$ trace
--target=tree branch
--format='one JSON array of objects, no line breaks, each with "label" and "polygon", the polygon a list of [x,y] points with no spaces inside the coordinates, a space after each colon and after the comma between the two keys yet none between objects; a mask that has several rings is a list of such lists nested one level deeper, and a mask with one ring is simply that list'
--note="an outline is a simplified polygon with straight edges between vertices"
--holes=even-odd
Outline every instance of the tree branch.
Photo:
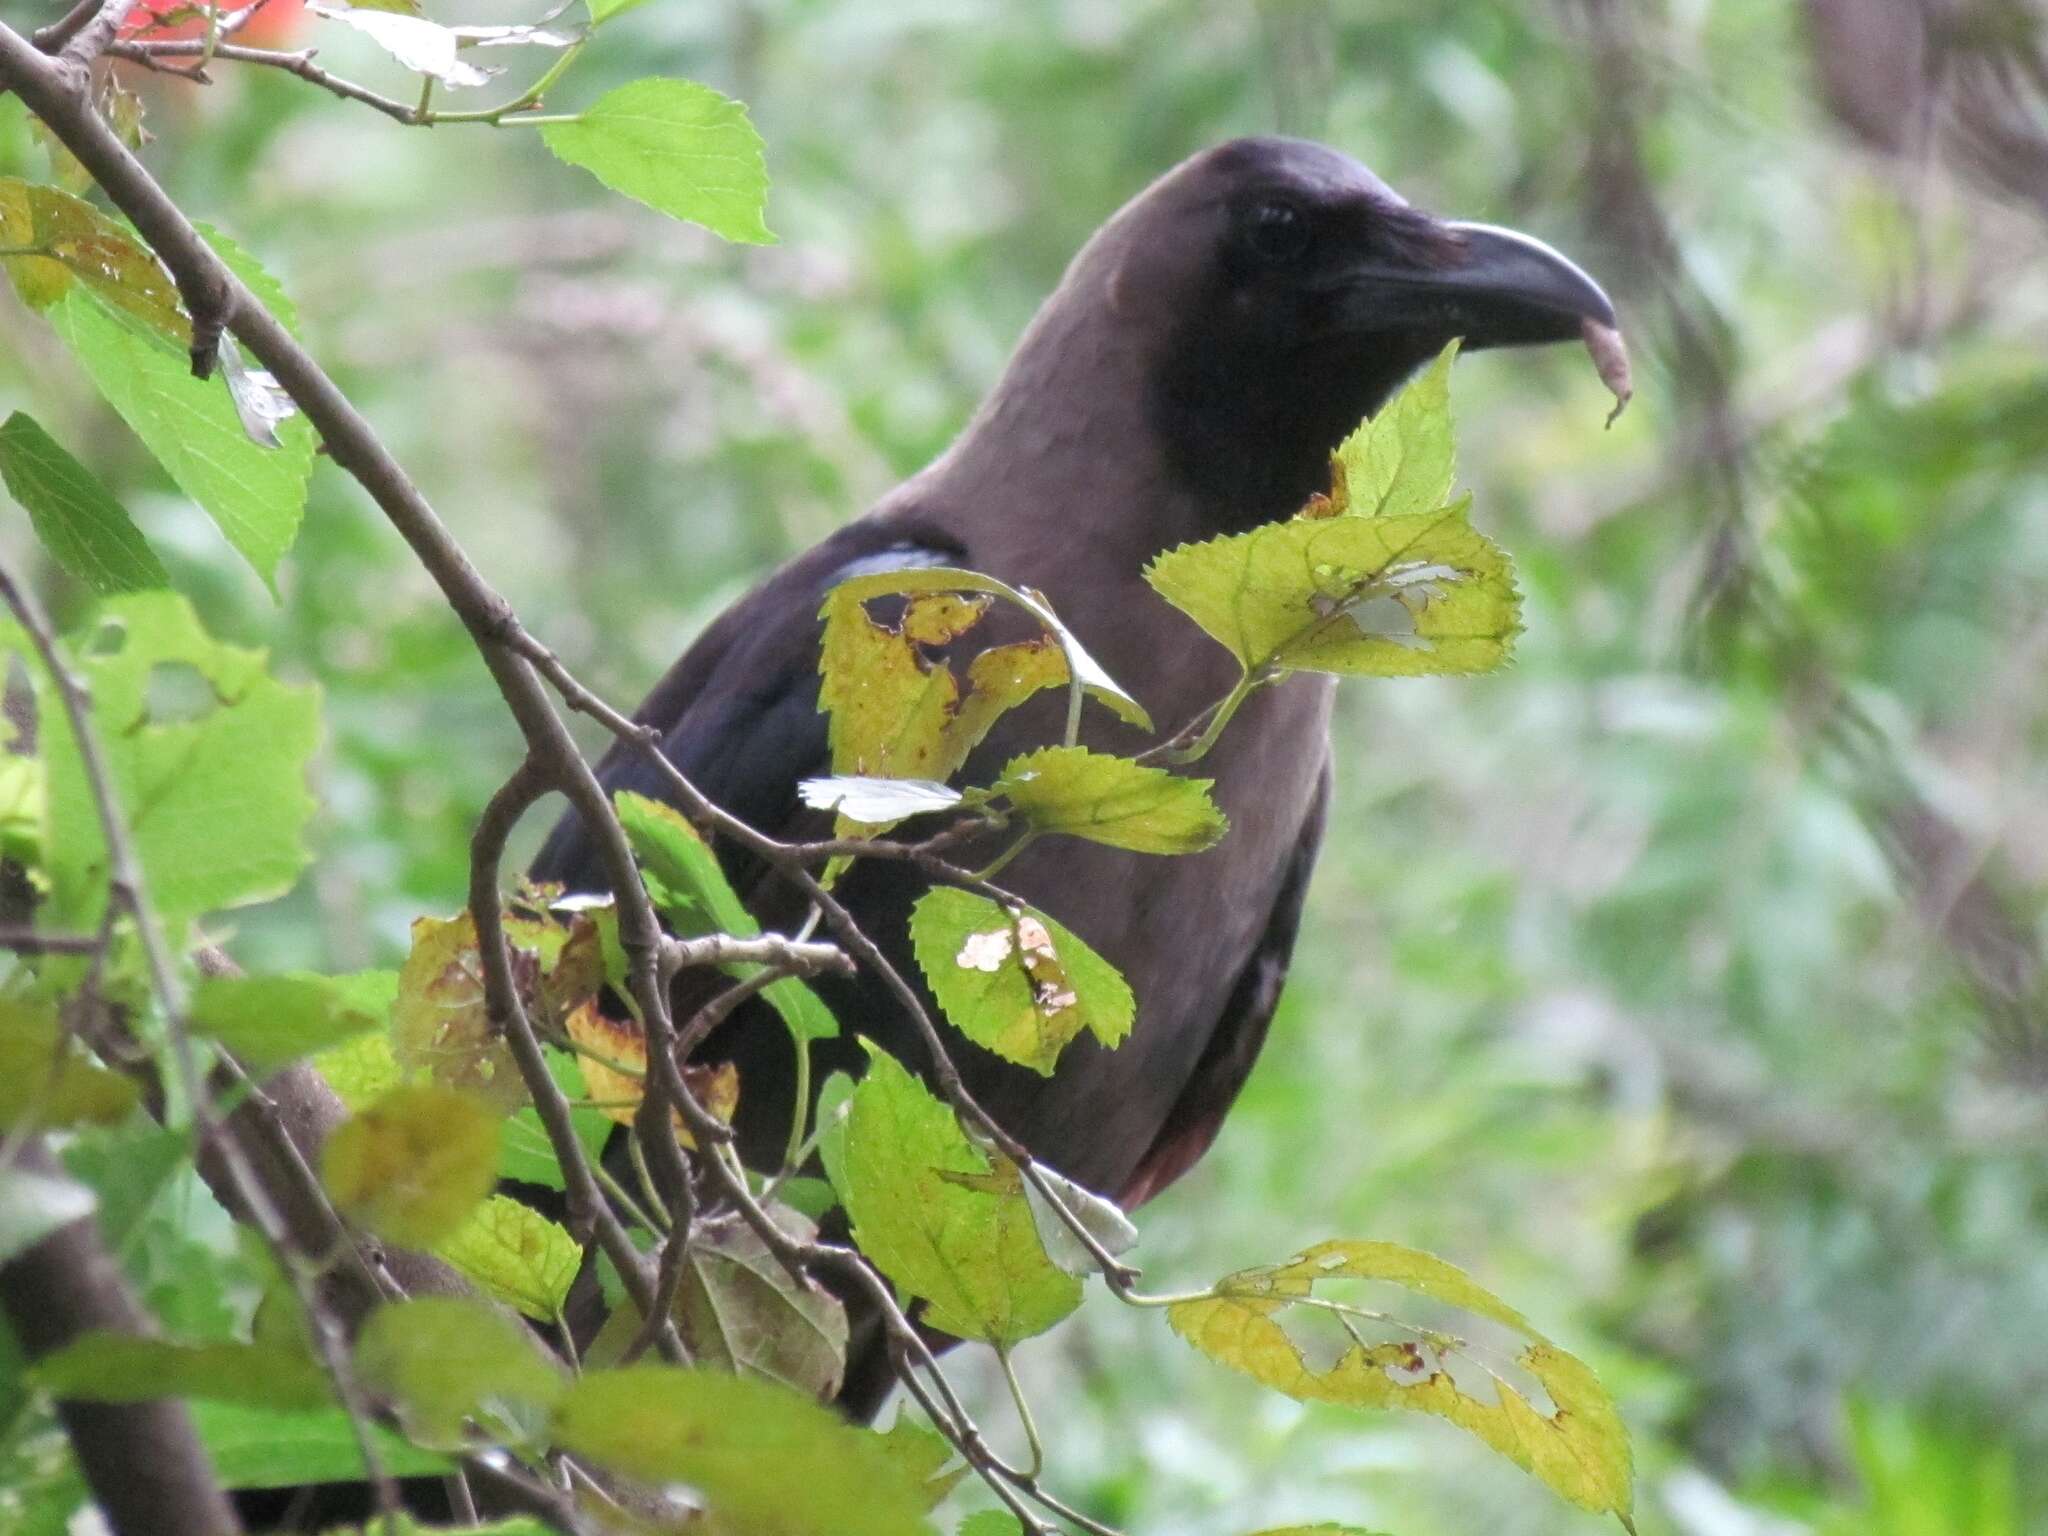
[{"label": "tree branch", "polygon": [[[242,1530],[183,1403],[175,1399],[119,1404],[60,1399],[56,1408],[94,1498],[114,1530],[124,1536],[223,1536]],[[103,1244],[95,1221],[89,1216],[70,1223],[0,1267],[0,1304],[28,1362],[42,1359],[91,1329],[146,1336],[155,1332],[151,1317],[129,1291],[118,1265]],[[37,1137],[20,1146],[14,1166],[22,1172],[57,1177],[63,1170]]]}]

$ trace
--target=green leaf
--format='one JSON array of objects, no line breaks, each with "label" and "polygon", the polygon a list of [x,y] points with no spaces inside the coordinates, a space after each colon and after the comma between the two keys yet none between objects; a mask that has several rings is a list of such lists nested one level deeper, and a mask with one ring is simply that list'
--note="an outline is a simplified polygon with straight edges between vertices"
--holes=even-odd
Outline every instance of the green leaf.
[{"label": "green leaf", "polygon": [[188,1345],[137,1335],[93,1329],[37,1363],[30,1372],[36,1384],[59,1398],[105,1402],[138,1402],[170,1397],[215,1399],[284,1410],[318,1408],[332,1401],[328,1381],[319,1366],[304,1353],[269,1345],[216,1342]]},{"label": "green leaf", "polygon": [[1519,627],[1519,600],[1509,559],[1501,549],[1470,526],[1463,503],[1426,513],[1365,517],[1305,517],[1163,552],[1145,571],[1150,585],[1235,655],[1249,673],[1271,668],[1386,676],[1485,672],[1504,663]]},{"label": "green leaf", "polygon": [[547,124],[540,129],[545,143],[560,159],[588,170],[604,185],[672,217],[697,224],[732,242],[767,244],[776,239],[762,220],[768,184],[762,142],[741,104],[700,83],[651,77],[614,89],[573,120]]},{"label": "green leaf", "polygon": [[97,389],[142,441],[178,486],[211,516],[231,544],[275,592],[275,567],[296,536],[310,478],[312,438],[302,425],[285,435],[283,449],[271,450],[250,441],[233,400],[221,382],[194,379],[183,356],[164,349],[127,322],[75,294],[50,309],[51,324],[81,362]]},{"label": "green leaf", "polygon": [[613,18],[645,4],[647,0],[586,0],[586,6],[591,24],[596,27]]},{"label": "green leaf", "polygon": [[13,1168],[0,1181],[0,1265],[5,1265],[62,1227],[94,1213],[97,1202],[92,1189],[67,1176],[53,1175]]},{"label": "green leaf", "polygon": [[[758,936],[761,927],[733,889],[711,847],[681,813],[665,803],[628,791],[615,794],[614,805],[640,867],[649,896],[672,931],[685,938],[720,932],[739,937]],[[831,1012],[808,985],[793,976],[771,984],[763,993],[798,1043],[835,1037],[840,1029]],[[735,964],[724,968],[727,974],[739,979],[757,968]]]},{"label": "green leaf", "polygon": [[404,1080],[404,1073],[394,1056],[388,1033],[363,1034],[319,1054],[312,1063],[347,1108],[352,1111],[363,1109]]},{"label": "green leaf", "polygon": [[182,357],[192,335],[175,283],[152,254],[129,231],[80,198],[58,188],[9,178],[0,181],[0,263],[7,268],[25,302],[42,309],[80,284],[96,298],[140,322],[166,356]]},{"label": "green leaf", "polygon": [[363,1382],[393,1400],[409,1438],[433,1448],[458,1449],[473,1438],[464,1421],[471,1420],[495,1444],[534,1445],[545,1430],[547,1413],[566,1390],[567,1380],[559,1364],[542,1352],[526,1327],[479,1301],[455,1297],[425,1297],[386,1305],[373,1312],[356,1342],[354,1359]]},{"label": "green leaf", "polygon": [[[90,687],[94,721],[159,914],[174,927],[196,915],[282,894],[310,860],[301,835],[315,808],[305,777],[318,734],[318,698],[313,688],[287,686],[266,673],[264,653],[218,643],[205,634],[186,599],[165,591],[106,598],[73,646],[73,668]],[[95,800],[67,724],[37,663],[28,661],[42,693],[41,748],[47,771],[49,829],[46,863],[52,886],[46,912],[50,925],[90,932],[105,907],[108,871]],[[25,640],[0,625],[0,647],[30,658]]]},{"label": "green leaf", "polygon": [[1295,1525],[1282,1528],[1267,1528],[1251,1536],[1382,1536],[1382,1533],[1372,1532],[1359,1527],[1328,1522],[1309,1525]]},{"label": "green leaf", "polygon": [[[525,1107],[500,1123],[499,1177],[535,1184],[559,1191],[566,1187],[551,1141],[535,1110]],[[610,1133],[610,1124],[601,1113],[574,1102],[589,1096],[576,1056],[554,1047],[542,1047],[552,1077],[572,1104],[570,1119],[586,1155],[593,1162],[600,1158]]]},{"label": "green leaf", "polygon": [[62,1154],[68,1172],[91,1187],[97,1197],[96,1227],[109,1253],[125,1260],[145,1230],[145,1221],[160,1196],[192,1165],[193,1134],[189,1129],[161,1126],[139,1115],[118,1126],[73,1135]]},{"label": "green leaf", "polygon": [[964,1519],[958,1528],[957,1536],[1024,1536],[1022,1525],[1013,1514],[1005,1510],[984,1510],[970,1515]]},{"label": "green leaf", "polygon": [[952,1111],[890,1056],[869,1045],[870,1067],[854,1091],[843,1133],[826,1137],[822,1145],[829,1176],[847,1211],[860,1248],[898,1287],[928,1301],[925,1323],[955,1336],[1008,1344],[1040,1333],[1074,1310],[1081,1298],[1080,1282],[1051,1264],[1039,1238],[1015,1165],[991,1159],[967,1140]]},{"label": "green leaf", "polygon": [[700,1492],[725,1526],[789,1536],[909,1536],[924,1530],[921,1492],[869,1432],[848,1425],[829,1409],[766,1382],[715,1372],[639,1365],[585,1374],[558,1407],[554,1427],[555,1443],[626,1475],[653,1483],[683,1483]]},{"label": "green leaf", "polygon": [[[844,1373],[848,1326],[844,1305],[824,1287],[798,1284],[750,1226],[730,1215],[700,1222],[678,1290],[674,1317],[693,1362],[774,1382],[810,1397],[829,1402],[838,1392]],[[779,1225],[803,1241],[815,1240],[815,1226],[791,1210],[772,1208]]]},{"label": "green leaf", "polygon": [[193,1028],[218,1040],[258,1077],[266,1076],[286,1063],[327,1049],[367,1031],[384,1029],[397,993],[396,972],[369,972],[351,976],[324,976],[307,973],[203,978],[194,992],[190,1010]]},{"label": "green leaf", "polygon": [[1133,851],[1160,854],[1194,853],[1214,845],[1228,831],[1228,821],[1209,796],[1210,781],[1180,777],[1162,769],[1078,747],[1049,747],[1011,760],[993,789],[1040,833],[1062,833]]},{"label": "green leaf", "polygon": [[380,1236],[406,1247],[429,1248],[456,1233],[488,1195],[495,1180],[497,1153],[495,1119],[476,1097],[433,1084],[396,1087],[337,1127],[324,1146],[321,1162],[323,1183],[343,1213]]},{"label": "green leaf", "polygon": [[1460,343],[1453,339],[1426,370],[1407,385],[1376,416],[1363,423],[1341,443],[1333,457],[1332,491],[1322,504],[1311,502],[1310,515],[1395,516],[1433,512],[1448,504],[1454,477],[1454,437],[1449,405],[1449,376]]},{"label": "green leaf", "polygon": [[552,1322],[559,1317],[582,1260],[581,1249],[565,1229],[520,1201],[494,1193],[435,1249],[436,1254],[495,1299],[541,1321]]},{"label": "green leaf", "polygon": [[971,1040],[1005,1059],[1049,1076],[1064,1046],[1086,1027],[1106,1046],[1115,1047],[1127,1035],[1136,1013],[1134,996],[1117,971],[1062,925],[1031,908],[1007,909],[985,896],[940,885],[927,892],[912,909],[910,929],[915,958],[947,1019]]},{"label": "green leaf", "polygon": [[[1390,1243],[1338,1241],[1320,1243],[1283,1264],[1251,1268],[1222,1278],[1206,1297],[1174,1303],[1168,1310],[1171,1326],[1200,1351],[1294,1398],[1358,1407],[1392,1407],[1433,1414],[1460,1426],[1582,1508],[1628,1517],[1633,1497],[1629,1439],[1612,1401],[1586,1365],[1536,1332],[1528,1320],[1454,1266],[1425,1253]],[[1551,1400],[1552,1412],[1541,1411],[1517,1387],[1491,1372],[1490,1393],[1477,1396],[1454,1379],[1452,1363],[1475,1365],[1461,1339],[1318,1297],[1316,1286],[1346,1279],[1385,1282],[1505,1325],[1532,1341],[1514,1359]],[[1314,1321],[1319,1311],[1323,1320],[1342,1326],[1347,1343],[1332,1365],[1312,1363],[1280,1320]],[[1393,1342],[1369,1343],[1359,1326],[1393,1327]]]},{"label": "green leaf", "polygon": [[124,509],[96,478],[25,413],[15,412],[0,428],[0,478],[28,514],[39,538],[60,566],[90,589],[102,594],[169,586],[169,577]]},{"label": "green leaf", "polygon": [[681,813],[665,803],[627,790],[614,795],[615,808],[641,870],[649,895],[667,922],[688,937],[720,931],[739,937],[756,937],[760,926],[729,883],[713,849]]},{"label": "green leaf", "polygon": [[[225,1402],[193,1401],[186,1405],[222,1484],[230,1488],[270,1488],[361,1479],[365,1471],[349,1416],[338,1407],[315,1412],[286,1412]],[[440,1475],[454,1469],[447,1457],[415,1446],[391,1431],[373,1423],[364,1426],[387,1473],[403,1477]]]},{"label": "green leaf", "polygon": [[876,1445],[919,1487],[926,1509],[935,1508],[972,1470],[963,1462],[949,1468],[955,1454],[952,1444],[936,1430],[911,1418],[907,1409],[900,1409],[889,1429],[875,1436]]},{"label": "green leaf", "polygon": [[[283,422],[277,430],[282,447],[272,449],[252,441],[224,381],[194,379],[187,356],[83,293],[71,293],[47,311],[52,326],[77,357],[99,391],[183,491],[211,517],[229,541],[275,592],[275,570],[297,534],[310,480],[315,434],[302,418]],[[293,315],[276,282],[230,240],[208,233],[219,255],[288,327]]]},{"label": "green leaf", "polygon": [[834,591],[862,601],[880,595],[937,592],[971,592],[1000,597],[1029,613],[1058,645],[1072,675],[1079,677],[1083,690],[1126,722],[1149,733],[1153,728],[1148,713],[1087,651],[1059,617],[1043,594],[1032,589],[1015,587],[979,572],[952,567],[908,567],[851,578]]},{"label": "green leaf", "polygon": [[0,998],[0,1132],[27,1126],[61,1128],[88,1122],[109,1123],[123,1119],[137,1104],[140,1093],[131,1078],[94,1063],[60,1022],[53,1003]]}]

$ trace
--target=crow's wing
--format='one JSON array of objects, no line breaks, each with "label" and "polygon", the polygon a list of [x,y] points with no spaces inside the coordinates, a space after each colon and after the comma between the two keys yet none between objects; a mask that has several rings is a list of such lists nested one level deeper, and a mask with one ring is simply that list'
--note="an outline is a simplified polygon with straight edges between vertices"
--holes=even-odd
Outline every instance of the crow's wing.
[{"label": "crow's wing", "polygon": [[[830,771],[826,718],[818,711],[818,612],[828,590],[845,578],[878,570],[964,563],[967,554],[958,542],[921,519],[898,513],[855,521],[785,566],[726,610],[667,673],[635,713],[636,721],[660,730],[664,755],[716,805],[772,836],[794,819],[799,809],[798,782]],[[572,891],[601,890],[606,886],[595,845],[573,809],[555,826],[530,871],[536,880],[560,882]],[[616,742],[596,768],[606,791],[630,790],[668,801],[664,777],[638,746]]]},{"label": "crow's wing", "polygon": [[1318,784],[1261,936],[1238,975],[1192,1075],[1146,1154],[1117,1198],[1129,1210],[1156,1195],[1190,1169],[1208,1149],[1247,1078],[1262,1047],[1284,987],[1311,876],[1325,827],[1333,773],[1326,757]]}]

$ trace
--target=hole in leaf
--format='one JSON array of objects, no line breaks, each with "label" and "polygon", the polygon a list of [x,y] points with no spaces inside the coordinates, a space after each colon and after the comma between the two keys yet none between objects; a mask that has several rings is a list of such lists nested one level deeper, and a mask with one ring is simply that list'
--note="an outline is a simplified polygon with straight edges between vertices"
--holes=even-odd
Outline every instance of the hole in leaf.
[{"label": "hole in leaf", "polygon": [[1334,1368],[1338,1361],[1355,1346],[1356,1341],[1338,1315],[1321,1308],[1293,1306],[1278,1313],[1278,1325],[1312,1372],[1324,1373]]},{"label": "hole in leaf", "polygon": [[145,691],[145,717],[147,725],[158,726],[194,722],[211,713],[221,702],[210,682],[195,666],[184,662],[161,662],[151,668]]},{"label": "hole in leaf", "polygon": [[125,624],[117,618],[108,617],[102,620],[95,629],[84,649],[85,655],[95,658],[104,658],[119,655],[125,647],[128,638]]},{"label": "hole in leaf", "polygon": [[1405,603],[1391,594],[1383,594],[1366,599],[1347,609],[1349,617],[1362,634],[1418,650],[1428,649],[1428,642],[1416,633],[1414,615]]},{"label": "hole in leaf", "polygon": [[1398,1326],[1352,1317],[1349,1322],[1369,1344],[1394,1344],[1399,1352],[1396,1362],[1384,1367],[1390,1380],[1408,1386],[1442,1370],[1462,1394],[1486,1405],[1499,1402],[1498,1386],[1504,1382],[1544,1415],[1553,1413],[1556,1406],[1540,1382],[1518,1360],[1530,1341],[1516,1330],[1491,1319],[1423,1296],[1390,1282],[1352,1282],[1320,1281],[1316,1293],[1400,1321]]}]

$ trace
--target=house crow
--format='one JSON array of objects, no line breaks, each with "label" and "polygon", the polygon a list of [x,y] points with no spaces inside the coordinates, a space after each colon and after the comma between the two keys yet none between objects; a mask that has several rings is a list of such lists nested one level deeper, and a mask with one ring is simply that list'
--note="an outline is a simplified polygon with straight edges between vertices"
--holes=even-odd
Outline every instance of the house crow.
[{"label": "house crow", "polygon": [[[826,823],[798,801],[798,781],[830,772],[826,719],[818,712],[819,606],[830,587],[854,574],[923,564],[968,567],[1044,593],[1090,651],[1170,731],[1219,698],[1237,678],[1234,660],[1147,587],[1142,569],[1161,550],[1287,517],[1329,484],[1332,447],[1454,336],[1471,349],[1579,339],[1584,321],[1613,325],[1609,300],[1576,265],[1532,238],[1484,225],[1445,222],[1410,205],[1360,163],[1313,142],[1254,137],[1220,145],[1175,167],[1114,215],[1078,253],[971,422],[943,455],[861,517],[770,576],[708,627],[638,709],[670,760],[713,801],[771,835],[816,836]],[[1232,830],[1201,855],[1156,858],[1062,837],[1037,841],[1004,872],[1004,885],[1064,923],[1121,970],[1139,999],[1135,1028],[1118,1050],[1077,1038],[1046,1079],[949,1035],[953,1056],[980,1103],[1050,1166],[1129,1207],[1151,1198],[1187,1170],[1209,1146],[1258,1054],[1282,986],[1328,807],[1331,679],[1301,674],[1255,694],[1200,767]],[[779,1152],[793,1105],[793,1048],[773,1019],[740,1017],[720,1027],[699,1055],[740,1067],[742,1152],[766,1162]],[[861,1063],[851,1033],[868,1035],[915,1068],[924,1054],[898,1008],[869,976],[822,987],[848,1035],[824,1047],[816,1074]],[[904,863],[860,863],[840,887],[847,906],[913,981],[905,919],[923,884]],[[1009,756],[1059,739],[1061,699],[1044,695],[1003,718],[969,764],[965,782],[981,782]],[[604,887],[593,843],[573,813],[553,831],[532,874],[583,891]],[[804,908],[764,871],[734,864],[734,878],[768,924],[801,922]],[[663,780],[635,749],[616,746],[599,768],[606,786],[662,796]],[[1150,744],[1131,727],[1091,709],[1082,741],[1126,753]]]}]

